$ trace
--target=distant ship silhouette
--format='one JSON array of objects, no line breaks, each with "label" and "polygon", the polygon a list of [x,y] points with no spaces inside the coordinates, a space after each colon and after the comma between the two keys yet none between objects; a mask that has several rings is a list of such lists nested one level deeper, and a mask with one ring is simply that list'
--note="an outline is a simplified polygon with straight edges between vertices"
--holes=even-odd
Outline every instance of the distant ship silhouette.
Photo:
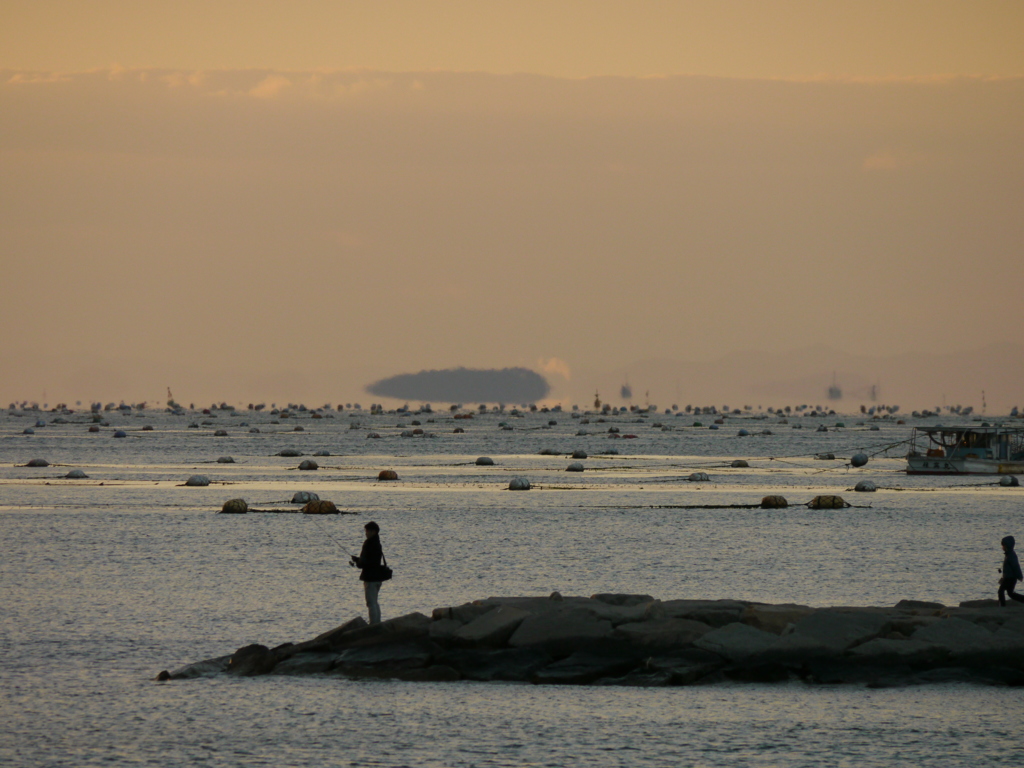
[{"label": "distant ship silhouette", "polygon": [[835,371],[833,374],[833,381],[827,391],[827,397],[831,400],[840,400],[843,396],[842,390],[838,385]]}]

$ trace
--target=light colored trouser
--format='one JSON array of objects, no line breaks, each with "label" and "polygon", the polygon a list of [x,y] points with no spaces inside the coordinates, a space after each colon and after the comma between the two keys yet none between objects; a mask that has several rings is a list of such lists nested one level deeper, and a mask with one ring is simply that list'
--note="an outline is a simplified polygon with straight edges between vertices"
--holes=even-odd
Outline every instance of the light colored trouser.
[{"label": "light colored trouser", "polygon": [[364,586],[365,599],[369,612],[369,624],[379,624],[381,621],[381,613],[378,601],[378,596],[383,582],[377,582],[365,581]]}]

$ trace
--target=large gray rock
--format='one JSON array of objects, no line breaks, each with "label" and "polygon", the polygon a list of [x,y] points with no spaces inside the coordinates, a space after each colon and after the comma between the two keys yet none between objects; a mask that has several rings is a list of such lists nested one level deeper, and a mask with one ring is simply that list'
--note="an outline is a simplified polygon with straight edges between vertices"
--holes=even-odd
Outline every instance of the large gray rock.
[{"label": "large gray rock", "polygon": [[898,664],[918,665],[938,663],[947,653],[935,644],[914,639],[899,640],[884,638],[874,638],[850,650],[850,656],[862,663],[875,665]]},{"label": "large gray rock", "polygon": [[339,654],[331,652],[320,652],[316,653],[299,653],[279,661],[272,670],[271,674],[278,675],[292,675],[321,674],[329,672],[336,664]]},{"label": "large gray rock", "polygon": [[616,593],[601,593],[592,595],[591,599],[617,606],[633,606],[653,602],[654,598],[650,595],[642,594]]},{"label": "large gray rock", "polygon": [[633,645],[650,650],[665,650],[688,646],[711,631],[711,627],[703,623],[686,619],[673,619],[672,618],[622,624],[616,628],[612,635],[613,638],[621,639]]},{"label": "large gray rock", "polygon": [[432,618],[435,622],[444,619],[449,619],[458,622],[460,625],[468,623],[494,609],[499,604],[488,603],[485,601],[475,601],[470,603],[466,603],[461,605],[441,608],[435,608],[432,612]]},{"label": "large gray rock", "polygon": [[732,623],[741,621],[748,605],[741,602],[728,600],[672,600],[660,602],[664,618],[683,618],[702,622],[712,627],[722,627]]},{"label": "large gray rock", "polygon": [[563,647],[584,641],[605,638],[611,636],[612,626],[609,621],[598,619],[588,612],[577,609],[555,610],[529,616],[522,621],[509,640],[509,646],[517,647],[540,646],[544,647],[559,646]]},{"label": "large gray rock", "polygon": [[511,606],[499,606],[480,616],[456,630],[451,638],[455,641],[469,645],[479,645],[497,647],[504,646],[509,639],[523,621],[532,614],[521,609]]},{"label": "large gray rock", "polygon": [[901,610],[919,612],[928,612],[937,614],[938,611],[944,610],[946,606],[940,603],[935,602],[912,600],[901,600],[896,604],[895,608]]},{"label": "large gray rock", "polygon": [[738,622],[718,628],[705,634],[694,642],[695,647],[715,653],[732,661],[740,661],[762,653],[772,646],[779,639],[775,635]]},{"label": "large gray rock", "polygon": [[277,655],[264,645],[253,644],[237,649],[230,657],[227,666],[228,674],[245,677],[261,675],[269,673],[278,661]]},{"label": "large gray rock", "polygon": [[384,621],[378,624],[373,624],[344,633],[332,641],[333,646],[346,648],[398,643],[428,637],[431,619],[419,612],[409,614]]},{"label": "large gray rock", "polygon": [[427,641],[410,641],[349,648],[338,656],[333,668],[332,672],[353,676],[379,676],[380,672],[388,673],[400,670],[421,669],[430,665],[434,652]]},{"label": "large gray rock", "polygon": [[765,604],[752,604],[747,606],[742,615],[742,622],[759,629],[779,636],[789,627],[816,610],[807,606],[792,604],[771,605]]},{"label": "large gray rock", "polygon": [[[367,621],[363,617],[359,616],[348,621],[339,626],[325,632],[313,639],[310,644],[322,643],[331,644],[340,640],[342,636],[355,630],[361,629],[369,626]],[[295,648],[298,650],[300,646],[307,644],[301,644]]]},{"label": "large gray rock", "polygon": [[441,644],[445,644],[451,641],[456,631],[464,625],[460,622],[449,618],[433,619],[427,632],[430,639]]},{"label": "large gray rock", "polygon": [[449,652],[438,659],[439,663],[446,664],[456,669],[467,679],[479,681],[497,681],[524,682],[529,680],[534,673],[550,664],[554,660],[548,653],[536,648],[521,648],[517,649],[486,650],[466,649]]},{"label": "large gray rock", "polygon": [[627,658],[596,655],[583,652],[577,652],[538,671],[529,679],[536,684],[589,684],[601,678],[622,676],[637,666],[639,660],[635,658]]},{"label": "large gray rock", "polygon": [[821,609],[804,616],[794,627],[793,633],[780,637],[772,649],[773,657],[784,656],[800,660],[809,656],[838,654],[855,646],[886,634],[892,623],[890,616],[883,611],[857,610],[852,611]]},{"label": "large gray rock", "polygon": [[192,679],[212,676],[222,674],[226,672],[230,661],[232,657],[231,654],[206,660],[184,666],[169,673],[167,679]]},{"label": "large gray rock", "polygon": [[667,672],[671,677],[671,684],[676,685],[689,685],[703,679],[720,669],[725,663],[723,657],[716,653],[694,647],[663,655],[655,655],[644,660],[642,666],[638,671]]},{"label": "large gray rock", "polygon": [[977,624],[957,618],[949,618],[920,628],[912,634],[912,639],[933,644],[942,648],[954,655],[974,653],[985,649],[993,639],[993,633],[987,629]]}]

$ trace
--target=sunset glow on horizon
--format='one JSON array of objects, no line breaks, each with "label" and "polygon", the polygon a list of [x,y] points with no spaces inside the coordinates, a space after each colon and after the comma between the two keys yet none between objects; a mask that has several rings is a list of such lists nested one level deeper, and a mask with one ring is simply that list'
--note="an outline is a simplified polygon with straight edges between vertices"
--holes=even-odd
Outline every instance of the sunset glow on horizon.
[{"label": "sunset glow on horizon", "polygon": [[[26,3],[0,30],[0,259],[12,282],[0,312],[5,335],[1,400],[156,399],[169,384],[195,402],[224,398],[354,400],[377,378],[428,369],[529,367],[548,376],[556,400],[583,402],[629,378],[661,402],[793,392],[838,366],[851,381],[874,383],[902,398],[943,396],[1016,405],[1024,366],[1016,333],[1024,318],[1014,279],[1021,271],[1024,104],[1024,11],[1018,2],[736,2],[623,3],[164,3]],[[983,374],[950,370],[946,381],[925,381],[953,355],[980,356]]]}]

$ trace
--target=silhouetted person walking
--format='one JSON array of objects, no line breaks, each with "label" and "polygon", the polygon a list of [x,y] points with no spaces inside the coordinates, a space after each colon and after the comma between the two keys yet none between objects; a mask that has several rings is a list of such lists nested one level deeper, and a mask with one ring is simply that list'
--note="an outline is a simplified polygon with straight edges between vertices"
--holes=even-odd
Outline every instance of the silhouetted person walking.
[{"label": "silhouetted person walking", "polygon": [[391,571],[386,565],[379,536],[379,526],[376,522],[370,521],[364,526],[366,537],[359,556],[351,558],[355,566],[361,569],[360,579],[364,584],[364,594],[369,613],[369,624],[377,624],[381,622],[381,613],[378,600],[379,592],[383,582],[391,578]]},{"label": "silhouetted person walking", "polygon": [[1024,580],[1018,558],[1014,550],[1015,540],[1013,536],[1005,536],[1001,542],[1004,553],[1004,562],[1000,570],[1002,575],[999,584],[998,597],[1001,607],[1006,605],[1005,595],[1009,596],[1012,600],[1024,603],[1024,597],[1015,593],[1015,586],[1018,581]]}]

